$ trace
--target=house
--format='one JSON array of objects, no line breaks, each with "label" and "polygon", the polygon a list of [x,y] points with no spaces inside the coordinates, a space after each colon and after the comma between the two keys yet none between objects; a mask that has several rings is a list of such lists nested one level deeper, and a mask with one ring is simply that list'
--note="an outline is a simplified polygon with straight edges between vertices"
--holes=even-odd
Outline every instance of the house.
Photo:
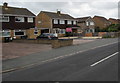
[{"label": "house", "polygon": [[77,33],[77,31],[79,27],[77,25],[77,20],[71,16],[70,15],[61,13],[61,11],[53,12],[41,11],[36,17],[36,27],[41,29],[41,34],[44,33],[57,33],[59,37],[60,36],[63,36],[67,30],[70,31],[74,32],[72,33]]},{"label": "house", "polygon": [[111,26],[111,22],[104,17],[100,16],[95,16],[94,15],[93,20],[95,23],[95,27],[101,29],[107,28],[110,24]]},{"label": "house", "polygon": [[2,24],[1,28],[0,33],[2,33],[2,37],[10,37],[20,39],[26,37],[29,39],[34,39],[39,33],[37,29],[36,27],[35,29],[35,16],[32,12],[25,8],[21,8],[13,7],[8,6],[8,3],[3,3],[3,6],[0,6],[0,9],[1,7],[2,11],[0,11],[0,23]]},{"label": "house", "polygon": [[77,25],[80,26],[80,27],[81,31],[80,29],[81,33],[94,33],[95,31],[95,24],[93,20],[89,15],[88,17],[75,18],[79,21],[77,21]]},{"label": "house", "polygon": [[118,24],[118,19],[111,18],[107,19],[112,23],[110,24]]}]

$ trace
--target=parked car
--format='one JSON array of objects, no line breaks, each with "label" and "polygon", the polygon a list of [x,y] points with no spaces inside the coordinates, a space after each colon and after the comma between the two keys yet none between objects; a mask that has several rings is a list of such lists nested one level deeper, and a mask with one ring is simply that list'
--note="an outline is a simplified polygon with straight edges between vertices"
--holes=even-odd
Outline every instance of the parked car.
[{"label": "parked car", "polygon": [[3,40],[3,42],[7,43],[8,42],[12,42],[13,39],[10,37],[4,37]]},{"label": "parked car", "polygon": [[57,39],[59,38],[55,35],[57,34],[49,33],[44,33],[36,37],[36,39]]}]

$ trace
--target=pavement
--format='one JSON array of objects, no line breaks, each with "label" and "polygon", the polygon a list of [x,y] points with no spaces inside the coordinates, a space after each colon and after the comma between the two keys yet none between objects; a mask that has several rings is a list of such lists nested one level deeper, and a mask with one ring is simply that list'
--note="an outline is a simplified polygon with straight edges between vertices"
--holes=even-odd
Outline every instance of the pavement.
[{"label": "pavement", "polygon": [[[75,53],[73,54],[75,55],[63,56],[63,58],[56,58],[56,59],[49,62],[44,62],[46,63],[36,65],[26,68],[24,68],[20,70],[12,71],[14,72],[3,73],[3,81],[118,81],[118,43],[114,43],[112,42],[116,42],[116,39],[109,39],[105,40],[103,39],[101,40],[97,40],[93,42],[87,44],[87,46],[88,47],[84,47],[86,46],[86,44],[85,44],[78,46],[72,46],[58,49],[49,53],[48,55],[51,56],[51,53],[57,54],[55,52],[61,51],[60,52],[61,56],[62,55],[68,51],[69,51],[69,54],[71,49],[72,53],[75,52]],[[85,50],[85,49],[89,49],[91,48],[95,48],[93,49],[82,52],[78,52],[76,53],[76,51]],[[109,46],[108,43],[113,43],[114,44],[109,44]],[[28,61],[30,61],[29,58]],[[100,47],[95,47],[98,46]],[[95,64],[97,65],[92,65]],[[105,45],[106,43],[107,45]],[[102,44],[103,46],[101,46]],[[104,42],[104,45],[103,44]]]},{"label": "pavement", "polygon": [[84,43],[77,45],[70,46],[54,49],[45,51],[36,53],[33,53],[28,56],[24,56],[10,60],[5,60],[1,63],[3,64],[2,66],[3,70],[0,72],[8,72],[17,70],[29,67],[36,65],[41,64],[54,60],[61,58],[63,58],[65,55],[66,57],[74,55],[76,53],[80,53],[94,48],[94,49],[102,46],[111,44],[116,42],[119,40],[116,38],[112,39],[96,39],[95,41]]}]

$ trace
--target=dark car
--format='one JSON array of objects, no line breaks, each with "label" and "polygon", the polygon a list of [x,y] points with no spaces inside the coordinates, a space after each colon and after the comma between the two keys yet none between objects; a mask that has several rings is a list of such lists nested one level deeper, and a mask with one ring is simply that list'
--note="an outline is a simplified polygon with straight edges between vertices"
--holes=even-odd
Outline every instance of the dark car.
[{"label": "dark car", "polygon": [[4,37],[3,42],[7,43],[8,42],[12,42],[13,39],[10,37]]},{"label": "dark car", "polygon": [[55,36],[57,35],[50,33],[44,33],[38,36],[37,37],[36,39],[57,39],[59,38]]}]

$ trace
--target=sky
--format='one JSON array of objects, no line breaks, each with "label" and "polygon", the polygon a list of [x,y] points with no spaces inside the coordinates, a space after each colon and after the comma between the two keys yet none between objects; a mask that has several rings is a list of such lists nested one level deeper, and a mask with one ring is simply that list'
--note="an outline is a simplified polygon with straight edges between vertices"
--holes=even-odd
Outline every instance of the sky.
[{"label": "sky", "polygon": [[116,18],[117,20],[118,16],[118,4],[119,0],[2,0],[1,2],[0,0],[0,5],[1,5],[5,2],[9,3],[8,4],[8,6],[18,7],[22,8],[26,8],[28,9],[36,15],[40,13],[40,11],[44,11],[57,12],[55,11],[60,10],[62,14],[63,13],[68,14],[76,18],[84,17],[89,16],[93,17],[93,16],[97,15],[95,16],[102,16],[108,18],[106,19],[111,18]]}]

